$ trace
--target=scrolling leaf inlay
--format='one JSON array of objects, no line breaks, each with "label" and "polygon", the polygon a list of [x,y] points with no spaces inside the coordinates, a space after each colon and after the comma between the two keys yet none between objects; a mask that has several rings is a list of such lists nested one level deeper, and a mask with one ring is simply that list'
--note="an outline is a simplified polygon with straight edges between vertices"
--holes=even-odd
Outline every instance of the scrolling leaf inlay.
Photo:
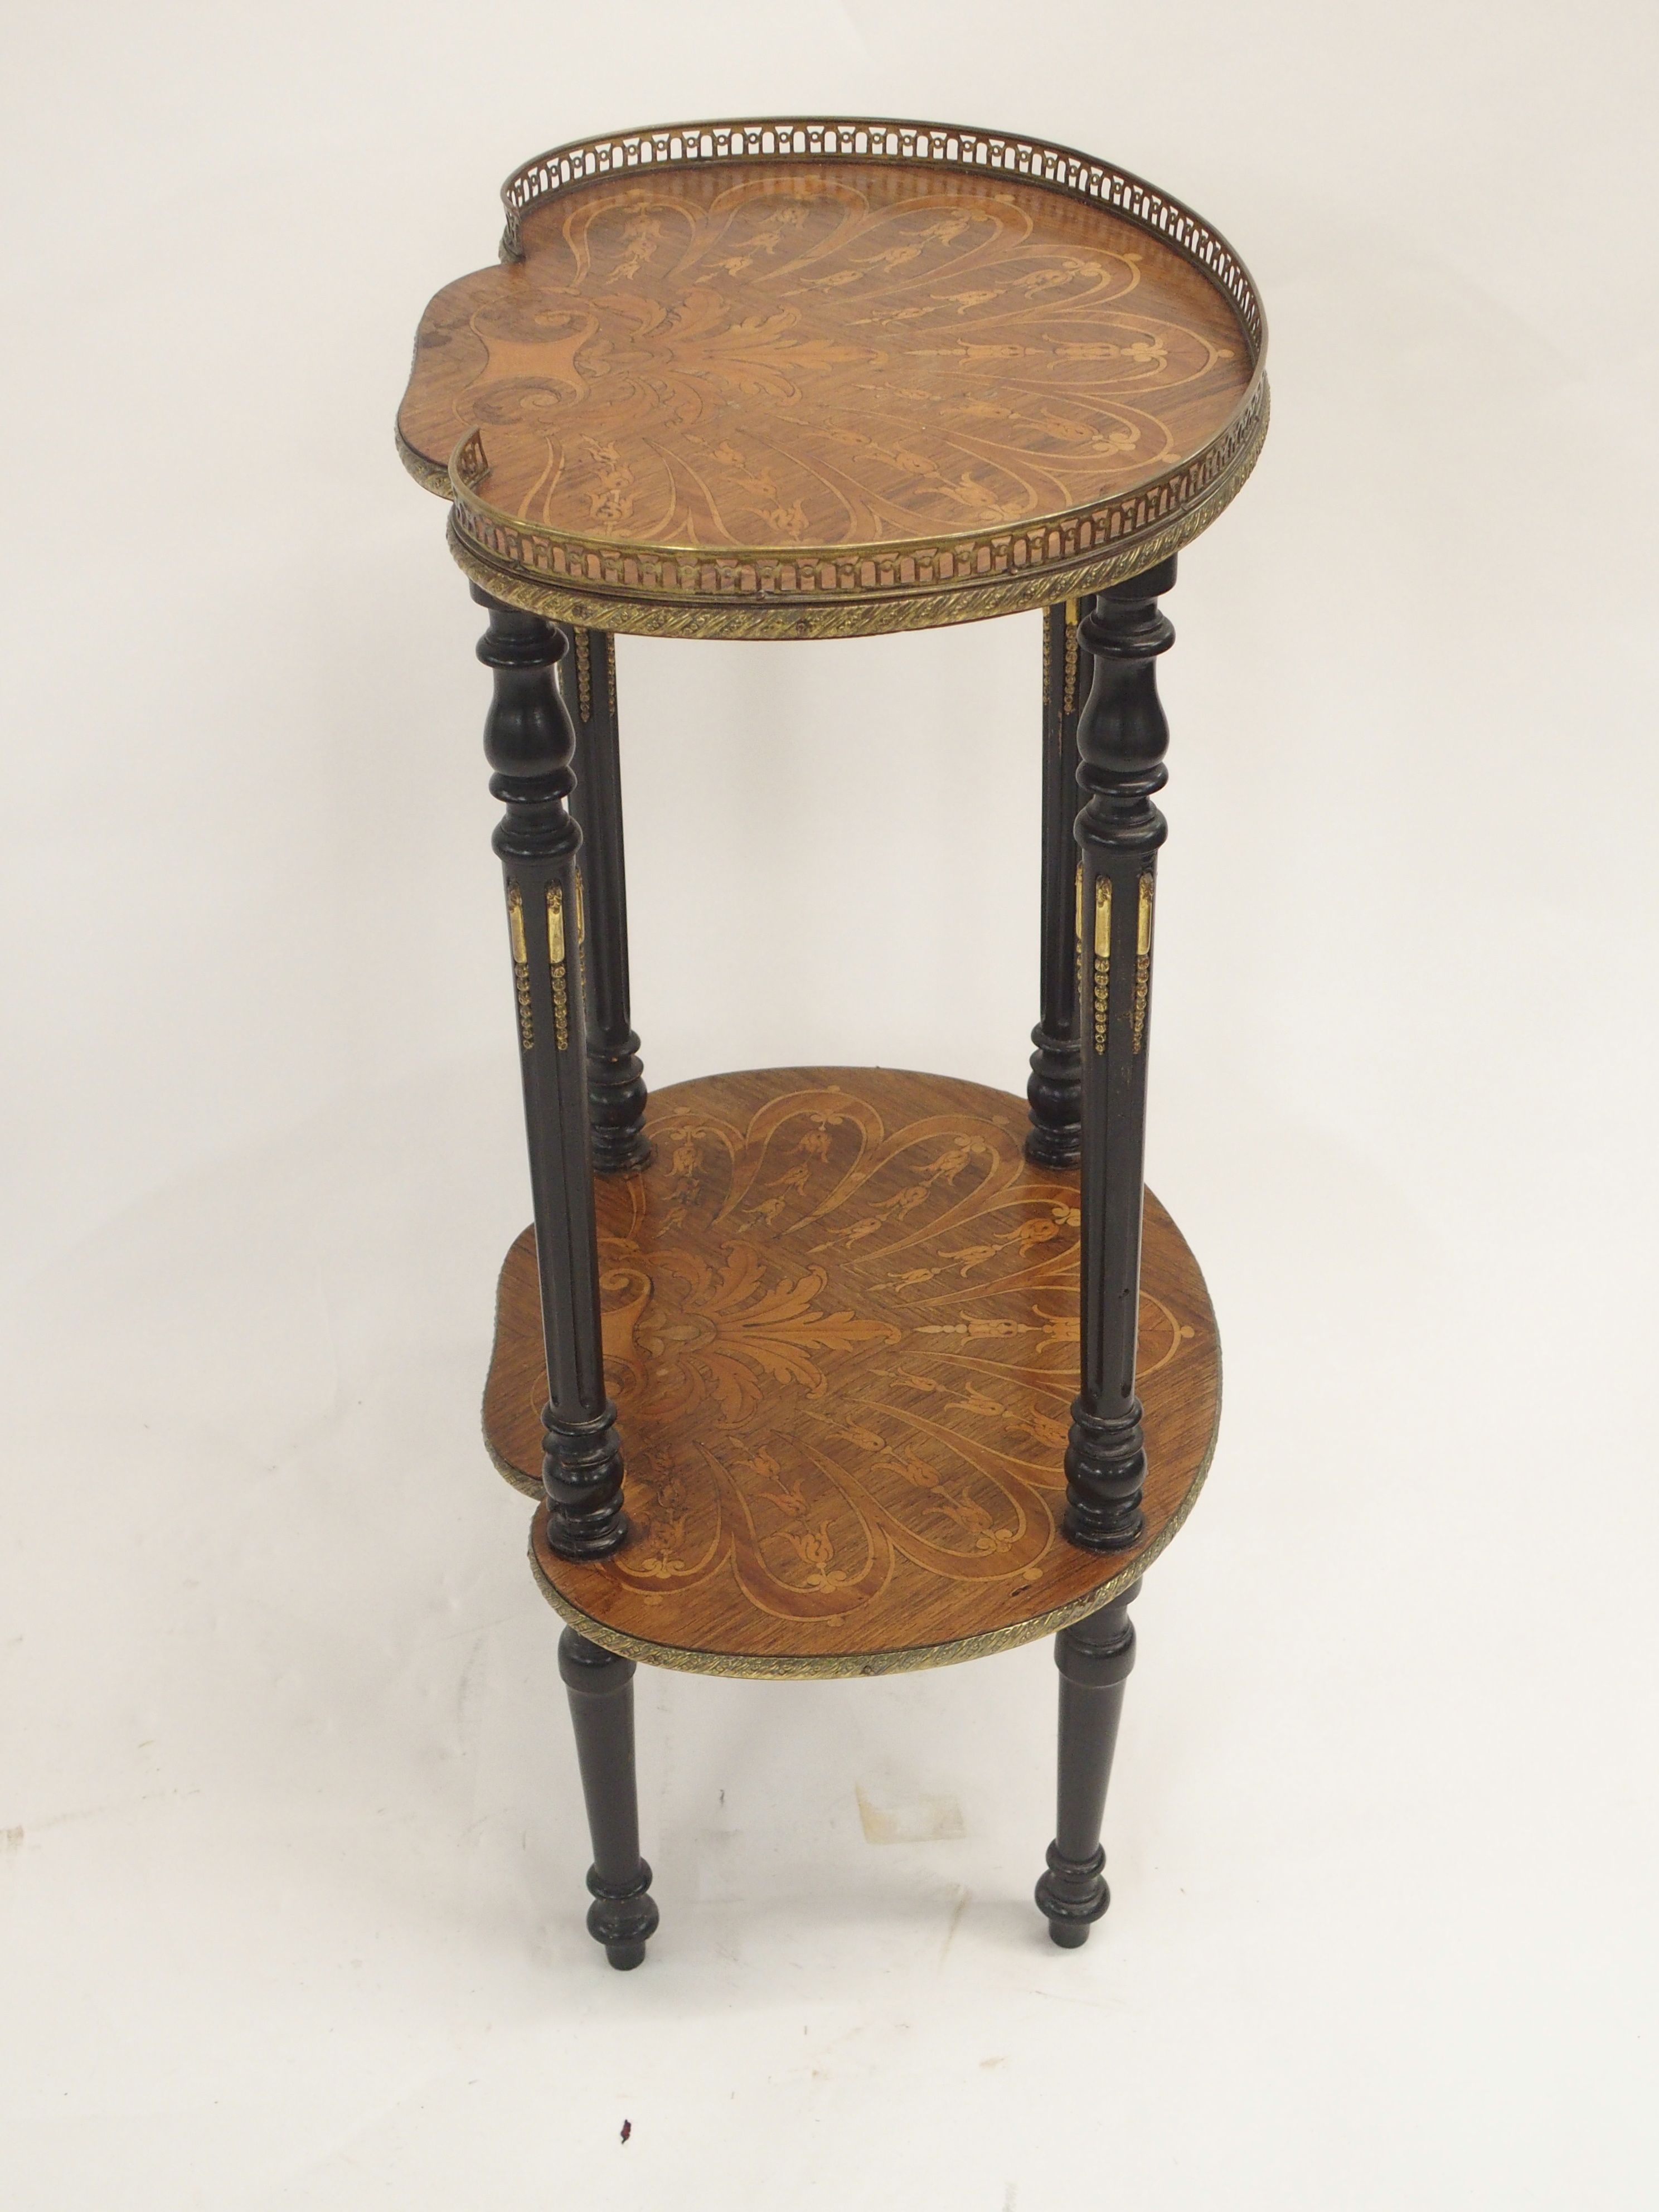
[{"label": "scrolling leaf inlay", "polygon": [[[925,1641],[928,1606],[1006,1621],[1053,1575],[1086,1584],[1106,1570],[1060,1539],[1069,1402],[1078,1383],[1078,1224],[1075,1177],[1026,1161],[1018,1103],[947,1079],[849,1072],[845,1089],[818,1071],[790,1071],[799,1088],[763,1076],[714,1078],[660,1095],[650,1115],[657,1164],[641,1175],[605,1179],[598,1193],[606,1376],[627,1446],[630,1542],[603,1566],[558,1565],[558,1585],[577,1606],[648,1639],[690,1609],[709,1609],[710,1635],[782,1648],[797,1632],[842,1648],[874,1634],[894,1609],[915,1605],[916,1641]],[[1192,1408],[1197,1448],[1158,1430],[1158,1480],[1186,1487],[1212,1423],[1213,1325],[1195,1268],[1151,1200],[1152,1264],[1139,1310],[1143,1392],[1156,1429],[1164,1406]],[[523,1468],[544,1386],[535,1331],[534,1252],[522,1239],[507,1264],[485,1419],[501,1464]]]},{"label": "scrolling leaf inlay", "polygon": [[909,625],[904,599],[925,596],[936,622],[1067,595],[1202,527],[1247,476],[1267,426],[1260,303],[1236,255],[1202,220],[1121,172],[1036,143],[907,126],[810,125],[652,132],[560,151],[521,171],[509,186],[513,262],[451,284],[428,307],[399,422],[403,451],[416,475],[453,499],[457,557],[522,573],[567,621],[690,634],[814,635]]}]

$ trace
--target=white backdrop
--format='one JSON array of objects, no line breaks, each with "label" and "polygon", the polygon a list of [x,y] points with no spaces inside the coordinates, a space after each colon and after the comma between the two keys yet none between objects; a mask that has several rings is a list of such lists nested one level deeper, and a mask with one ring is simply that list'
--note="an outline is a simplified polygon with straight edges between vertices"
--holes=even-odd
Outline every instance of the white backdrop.
[{"label": "white backdrop", "polygon": [[[501,8],[192,4],[12,10],[3,74],[5,576],[6,1425],[0,1614],[0,2164],[9,2206],[800,2208],[1629,2207],[1654,2189],[1652,1445],[1654,259],[1652,20],[1632,5],[926,3]],[[611,1975],[580,1927],[586,1851],[549,1614],[522,1563],[526,1505],[490,1473],[476,1432],[495,1265],[528,1212],[471,603],[390,436],[417,313],[441,283],[493,257],[500,177],[560,138],[636,122],[775,111],[940,116],[1057,137],[1164,183],[1234,238],[1267,298],[1276,420],[1258,476],[1181,574],[1150,1170],[1206,1267],[1227,1346],[1229,1401],[1211,1488],[1146,1595],[1107,1834],[1115,1904],[1085,1952],[1055,1952],[1029,1900],[1050,1827],[1054,1671],[1042,1647],[933,1676],[797,1686],[639,1677],[642,1814],[664,1923],[641,1973]],[[1037,619],[810,648],[621,644],[636,1017],[651,1079],[805,1059],[926,1066],[1019,1089],[1036,1004]],[[957,1802],[962,1836],[872,1847],[857,1789],[907,1826],[929,1798]]]}]

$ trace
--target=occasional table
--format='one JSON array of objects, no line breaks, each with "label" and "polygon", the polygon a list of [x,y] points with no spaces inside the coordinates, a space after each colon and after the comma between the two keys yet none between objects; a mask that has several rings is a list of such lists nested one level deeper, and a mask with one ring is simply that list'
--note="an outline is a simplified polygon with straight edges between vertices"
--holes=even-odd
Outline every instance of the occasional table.
[{"label": "occasional table", "polygon": [[[1057,1831],[1036,1895],[1056,1943],[1079,1946],[1109,1903],[1100,1836],[1140,1577],[1190,1511],[1213,1454],[1221,1395],[1217,1325],[1196,1261],[1141,1178],[1165,722],[1155,685],[1176,558],[1243,486],[1266,436],[1265,325],[1251,277],[1221,235],[1175,200],[1107,163],[1032,140],[933,124],[781,119],[670,126],[569,144],[508,179],[501,264],[448,285],[423,315],[397,437],[410,472],[450,503],[450,545],[489,621],[478,653],[495,678],[484,745],[493,772],[535,1219],[505,1258],[483,1416],[488,1451],[506,1480],[535,1499],[532,1566],[566,1627],[559,1642],[593,1842],[589,1927],[617,1968],[637,1966],[659,1919],[638,1837],[631,1682],[637,1662],[726,1676],[865,1675],[953,1662],[1054,1634],[1060,1680]],[[648,1097],[630,1013],[615,635],[814,640],[933,627],[1043,608],[1040,1007],[1025,1101],[948,1076],[813,1066],[710,1076]]]}]

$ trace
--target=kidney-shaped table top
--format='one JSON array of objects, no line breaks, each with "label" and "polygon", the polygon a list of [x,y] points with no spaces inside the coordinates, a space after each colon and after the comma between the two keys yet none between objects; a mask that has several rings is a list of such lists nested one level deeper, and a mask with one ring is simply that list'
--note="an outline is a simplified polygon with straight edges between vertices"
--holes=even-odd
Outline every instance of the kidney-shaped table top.
[{"label": "kidney-shaped table top", "polygon": [[676,127],[561,149],[509,179],[503,262],[446,286],[422,316],[398,426],[400,449],[416,477],[452,501],[457,557],[497,597],[558,618],[623,631],[784,637],[920,628],[1056,601],[1151,566],[1207,525],[1249,475],[1267,425],[1262,319],[1251,280],[1224,240],[1190,212],[1121,172],[1061,149],[931,125],[783,123]]}]

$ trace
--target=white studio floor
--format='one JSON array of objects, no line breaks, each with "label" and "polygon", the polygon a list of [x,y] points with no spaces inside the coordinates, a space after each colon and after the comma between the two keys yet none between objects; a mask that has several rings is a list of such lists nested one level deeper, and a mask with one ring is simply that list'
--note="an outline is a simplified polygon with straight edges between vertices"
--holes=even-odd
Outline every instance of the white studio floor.
[{"label": "white studio floor", "polygon": [[[1318,20],[1295,5],[1055,3],[1021,21],[979,0],[545,9],[510,23],[439,0],[131,11],[74,1],[20,22],[0,86],[0,248],[27,340],[0,351],[10,495],[0,698],[0,2203],[7,2212],[452,2212],[546,2205],[561,2212],[1631,2212],[1659,2175],[1653,1398],[1656,1218],[1655,533],[1654,29],[1638,10],[1400,0]],[[1106,1830],[1113,1909],[1085,1951],[1057,1952],[1030,1899],[1052,1828],[1055,1673],[1045,1646],[939,1674],[808,1686],[638,1677],[642,1826],[663,1921],[642,1970],[616,1976],[582,1929],[587,1848],[550,1615],[524,1559],[529,1506],[490,1470],[477,1430],[496,1267],[529,1212],[472,607],[390,439],[412,329],[430,292],[495,253],[497,179],[530,151],[592,129],[679,115],[808,112],[986,117],[1117,158],[1186,198],[1237,240],[1268,302],[1275,422],[1256,478],[1182,566],[1162,683],[1172,726],[1154,1017],[1150,1175],[1206,1271],[1227,1361],[1221,1447],[1193,1519],[1147,1582]],[[739,1066],[881,1062],[1022,1088],[1036,990],[1038,618],[830,647],[620,645],[635,1019],[653,1085]]]}]

